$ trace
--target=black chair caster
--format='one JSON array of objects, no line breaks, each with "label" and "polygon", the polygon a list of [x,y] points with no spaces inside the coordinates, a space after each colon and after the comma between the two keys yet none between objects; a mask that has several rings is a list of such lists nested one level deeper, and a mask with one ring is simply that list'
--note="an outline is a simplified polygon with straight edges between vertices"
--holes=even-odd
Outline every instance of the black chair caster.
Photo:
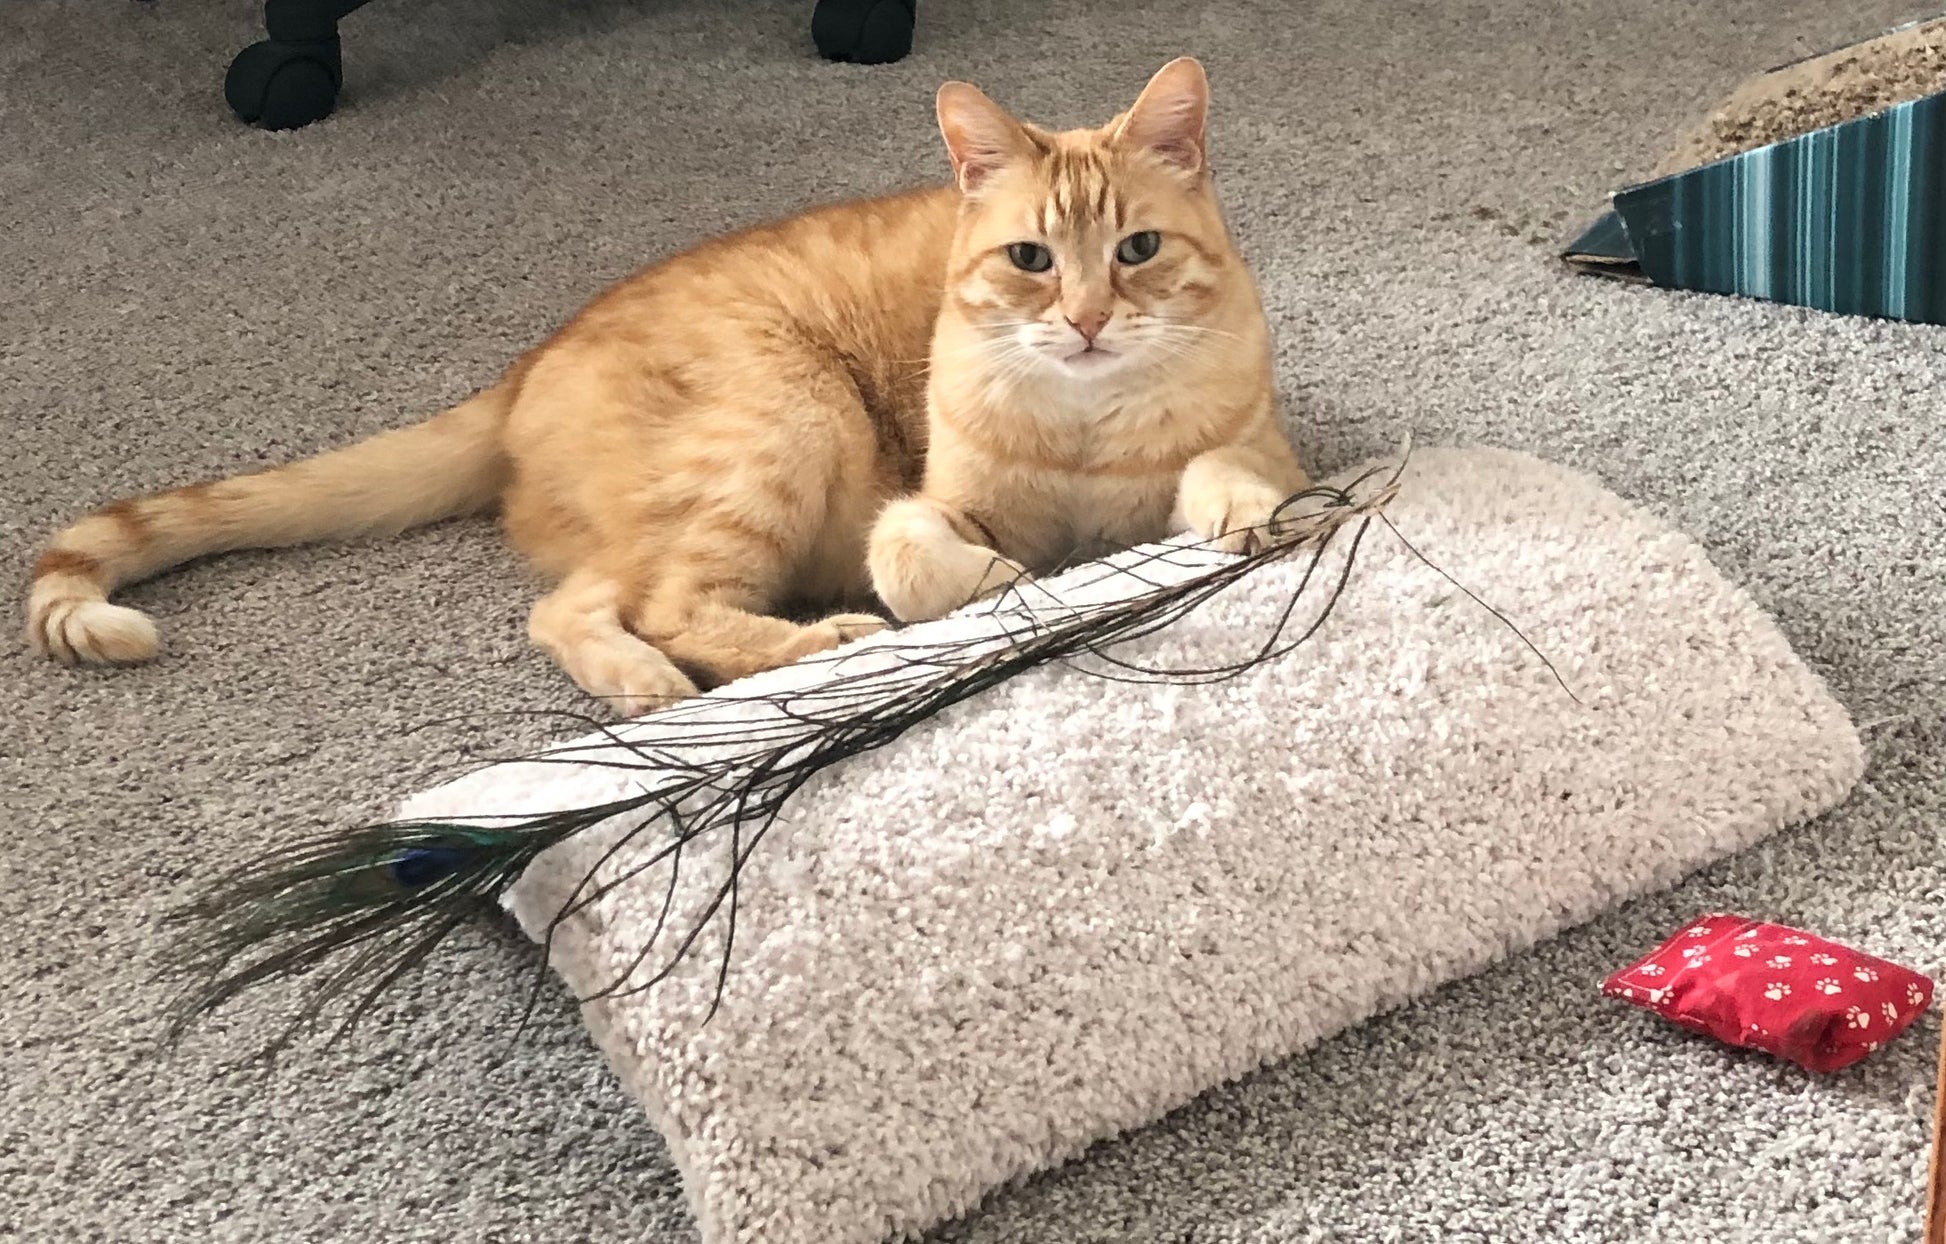
[{"label": "black chair caster", "polygon": [[865,64],[883,64],[901,60],[911,49],[916,18],[916,0],[818,0],[813,14],[812,35],[820,54],[828,60]]},{"label": "black chair caster", "polygon": [[266,39],[247,47],[231,62],[223,88],[230,107],[241,120],[274,130],[300,128],[331,114],[342,86],[342,64],[337,22],[369,0],[264,0]]},{"label": "black chair caster", "polygon": [[224,92],[230,107],[241,120],[272,130],[296,129],[313,123],[331,114],[342,85],[342,64],[338,39],[294,44],[268,40],[249,45],[233,60],[225,77]]}]

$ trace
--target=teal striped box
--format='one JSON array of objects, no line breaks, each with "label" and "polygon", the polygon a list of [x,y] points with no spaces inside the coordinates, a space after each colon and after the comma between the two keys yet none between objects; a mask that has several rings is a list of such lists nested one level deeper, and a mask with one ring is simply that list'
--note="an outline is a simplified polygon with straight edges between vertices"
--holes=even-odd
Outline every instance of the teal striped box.
[{"label": "teal striped box", "polygon": [[1580,270],[1675,288],[1744,296],[1839,313],[1935,324],[1946,323],[1946,94],[1937,94],[1616,192],[1609,211],[1567,248],[1563,257]]}]

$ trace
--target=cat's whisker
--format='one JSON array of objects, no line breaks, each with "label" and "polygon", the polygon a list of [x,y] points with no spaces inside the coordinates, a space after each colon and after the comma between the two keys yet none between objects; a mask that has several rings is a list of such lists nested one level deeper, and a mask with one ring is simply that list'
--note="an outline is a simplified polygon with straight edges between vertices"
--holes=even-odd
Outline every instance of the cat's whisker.
[{"label": "cat's whisker", "polygon": [[989,376],[986,387],[989,402],[997,402],[1012,392],[1029,372],[1033,364],[1031,358],[1022,358],[1011,363],[1008,367]]},{"label": "cat's whisker", "polygon": [[1137,326],[1146,329],[1152,329],[1160,334],[1177,333],[1218,337],[1241,341],[1246,340],[1243,336],[1235,332],[1206,325],[1196,324],[1168,319],[1164,317],[1153,317]]},{"label": "cat's whisker", "polygon": [[895,365],[913,369],[905,373],[908,377],[929,376],[940,364],[977,364],[989,362],[996,357],[995,347],[1000,347],[997,357],[1005,357],[1022,348],[1016,340],[1004,334],[995,334],[987,340],[972,344],[937,348],[923,358],[895,360]]},{"label": "cat's whisker", "polygon": [[1240,341],[1245,340],[1236,334],[1216,329],[1200,329],[1190,326],[1168,326],[1152,329],[1147,335],[1160,339],[1194,340],[1200,343],[1213,343],[1217,341]]},{"label": "cat's whisker", "polygon": [[1014,342],[1010,348],[994,357],[993,361],[1001,365],[988,373],[986,387],[990,400],[996,400],[1012,392],[1040,360],[1039,352]]},{"label": "cat's whisker", "polygon": [[1190,341],[1186,342],[1164,337],[1158,337],[1143,343],[1150,348],[1176,359],[1193,360],[1201,358],[1210,353],[1206,343]]}]

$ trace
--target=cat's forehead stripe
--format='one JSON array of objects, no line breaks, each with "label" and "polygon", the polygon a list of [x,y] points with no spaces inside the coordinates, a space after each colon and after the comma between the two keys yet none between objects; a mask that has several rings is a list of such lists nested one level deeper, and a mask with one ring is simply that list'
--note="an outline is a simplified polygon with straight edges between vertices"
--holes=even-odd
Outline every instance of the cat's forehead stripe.
[{"label": "cat's forehead stripe", "polygon": [[1072,225],[1091,221],[1110,221],[1119,230],[1124,217],[1124,207],[1109,168],[1101,153],[1088,148],[1065,148],[1052,151],[1046,165],[1048,195],[1041,205],[1040,222],[1043,232],[1051,232],[1058,223]]}]

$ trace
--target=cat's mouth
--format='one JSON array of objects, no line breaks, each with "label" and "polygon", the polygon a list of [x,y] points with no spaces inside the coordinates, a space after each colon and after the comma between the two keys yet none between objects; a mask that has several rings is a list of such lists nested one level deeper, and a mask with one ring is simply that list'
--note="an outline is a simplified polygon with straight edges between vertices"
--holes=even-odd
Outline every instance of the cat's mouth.
[{"label": "cat's mouth", "polygon": [[1068,366],[1078,368],[1091,368],[1103,366],[1121,357],[1120,352],[1095,345],[1091,345],[1064,356],[1063,360]]}]

